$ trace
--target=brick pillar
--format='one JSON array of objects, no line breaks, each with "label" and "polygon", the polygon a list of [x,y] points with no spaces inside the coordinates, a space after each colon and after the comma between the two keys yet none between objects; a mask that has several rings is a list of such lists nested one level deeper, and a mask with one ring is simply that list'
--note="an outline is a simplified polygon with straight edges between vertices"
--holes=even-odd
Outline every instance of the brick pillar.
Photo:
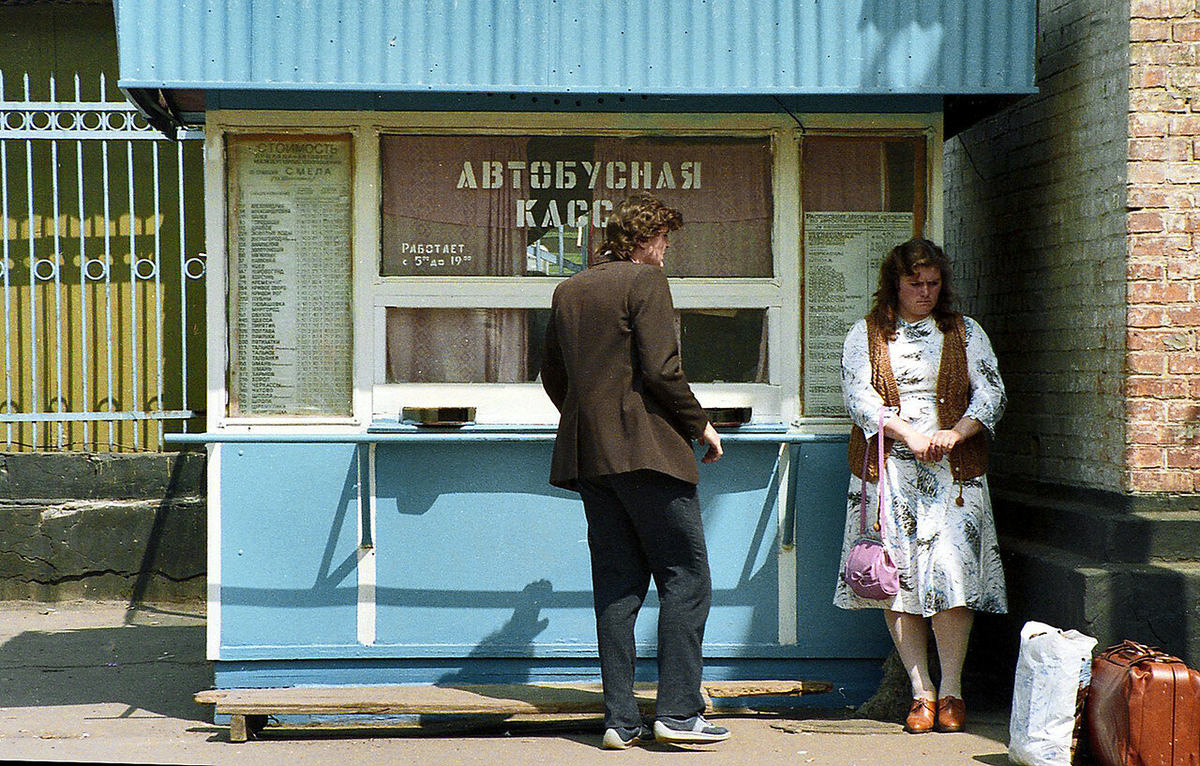
[{"label": "brick pillar", "polygon": [[1200,11],[1195,0],[1131,0],[1127,197],[1128,259],[1127,263],[1126,398],[1127,425],[1124,480],[1127,491],[1189,493],[1200,491],[1200,359],[1197,342],[1200,331],[1200,262],[1196,240],[1200,227]]}]

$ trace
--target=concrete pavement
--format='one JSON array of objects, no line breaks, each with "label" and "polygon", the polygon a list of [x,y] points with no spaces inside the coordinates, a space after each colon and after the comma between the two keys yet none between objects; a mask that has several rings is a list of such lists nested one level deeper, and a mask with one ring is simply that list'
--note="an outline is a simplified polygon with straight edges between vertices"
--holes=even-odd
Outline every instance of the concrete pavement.
[{"label": "concrete pavement", "polygon": [[714,717],[732,730],[733,738],[722,745],[691,750],[651,744],[618,753],[600,750],[598,721],[563,724],[496,722],[430,735],[403,729],[343,730],[280,730],[259,741],[230,744],[227,727],[211,724],[211,710],[193,703],[194,692],[211,687],[211,673],[204,656],[204,618],[200,608],[165,606],[127,610],[124,603],[88,602],[58,603],[0,602],[0,760],[27,760],[126,763],[237,764],[306,764],[384,762],[391,764],[570,764],[574,766],[663,763],[848,766],[1006,764],[1007,706],[993,704],[972,710],[967,733],[907,736],[898,725],[853,718],[845,709]]}]

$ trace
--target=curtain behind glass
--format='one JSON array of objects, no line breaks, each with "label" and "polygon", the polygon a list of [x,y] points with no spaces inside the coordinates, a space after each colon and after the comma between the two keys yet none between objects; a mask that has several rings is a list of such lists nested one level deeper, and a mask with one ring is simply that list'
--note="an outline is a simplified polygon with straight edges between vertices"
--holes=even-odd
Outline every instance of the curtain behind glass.
[{"label": "curtain behind glass", "polygon": [[[483,162],[525,161],[525,137],[427,136],[382,136],[381,141],[382,184],[381,275],[390,276],[522,275],[525,263],[526,230],[517,226],[516,199],[529,196],[527,175],[518,174],[519,184],[512,184],[512,172],[504,171],[499,188],[459,188],[464,182],[464,163],[471,163],[473,180],[477,186],[486,183],[477,169]],[[418,246],[448,246],[452,252],[418,252]]]},{"label": "curtain behind glass", "polygon": [[388,308],[387,313],[387,382],[392,383],[508,383],[529,382],[536,377],[537,369],[531,370],[527,311],[494,309],[418,309]]},{"label": "curtain behind glass", "polygon": [[[624,139],[611,137],[596,139],[596,159],[606,167],[609,162],[625,163],[625,188],[606,190],[615,203],[635,190],[649,191],[668,205],[682,211],[684,228],[672,233],[666,268],[669,275],[683,277],[773,277],[771,238],[773,216],[770,143],[768,139],[668,138],[646,138]],[[629,166],[650,160],[649,188],[643,175],[636,179],[639,188],[634,189]],[[669,177],[664,172],[664,163],[673,171]],[[686,168],[690,176],[680,170]]]}]

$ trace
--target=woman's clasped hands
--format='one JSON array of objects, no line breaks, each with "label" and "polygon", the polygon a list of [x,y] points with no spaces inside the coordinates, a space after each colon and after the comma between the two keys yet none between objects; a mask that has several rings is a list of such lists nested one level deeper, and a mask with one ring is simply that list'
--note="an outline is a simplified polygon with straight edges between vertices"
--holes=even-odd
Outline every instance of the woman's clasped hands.
[{"label": "woman's clasped hands", "polygon": [[962,439],[961,435],[950,429],[936,431],[931,437],[915,431],[905,435],[902,440],[920,462],[937,462],[947,455]]},{"label": "woman's clasped hands", "polygon": [[958,431],[951,429],[944,429],[936,432],[927,440],[928,444],[923,454],[913,451],[918,460],[929,462],[937,462],[950,453],[955,446],[962,441],[963,437]]},{"label": "woman's clasped hands", "polygon": [[919,432],[906,422],[897,417],[888,422],[886,429],[889,435],[902,440],[920,462],[938,462],[948,455],[966,436],[958,429],[942,429],[928,436]]}]

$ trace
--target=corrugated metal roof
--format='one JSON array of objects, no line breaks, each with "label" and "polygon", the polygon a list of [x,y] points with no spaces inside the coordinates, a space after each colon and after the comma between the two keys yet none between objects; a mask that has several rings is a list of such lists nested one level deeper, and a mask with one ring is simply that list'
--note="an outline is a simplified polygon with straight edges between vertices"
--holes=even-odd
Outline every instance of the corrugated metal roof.
[{"label": "corrugated metal roof", "polygon": [[1034,91],[1036,0],[115,0],[122,88],[339,90],[343,91],[542,92],[681,94],[1027,93]]}]

